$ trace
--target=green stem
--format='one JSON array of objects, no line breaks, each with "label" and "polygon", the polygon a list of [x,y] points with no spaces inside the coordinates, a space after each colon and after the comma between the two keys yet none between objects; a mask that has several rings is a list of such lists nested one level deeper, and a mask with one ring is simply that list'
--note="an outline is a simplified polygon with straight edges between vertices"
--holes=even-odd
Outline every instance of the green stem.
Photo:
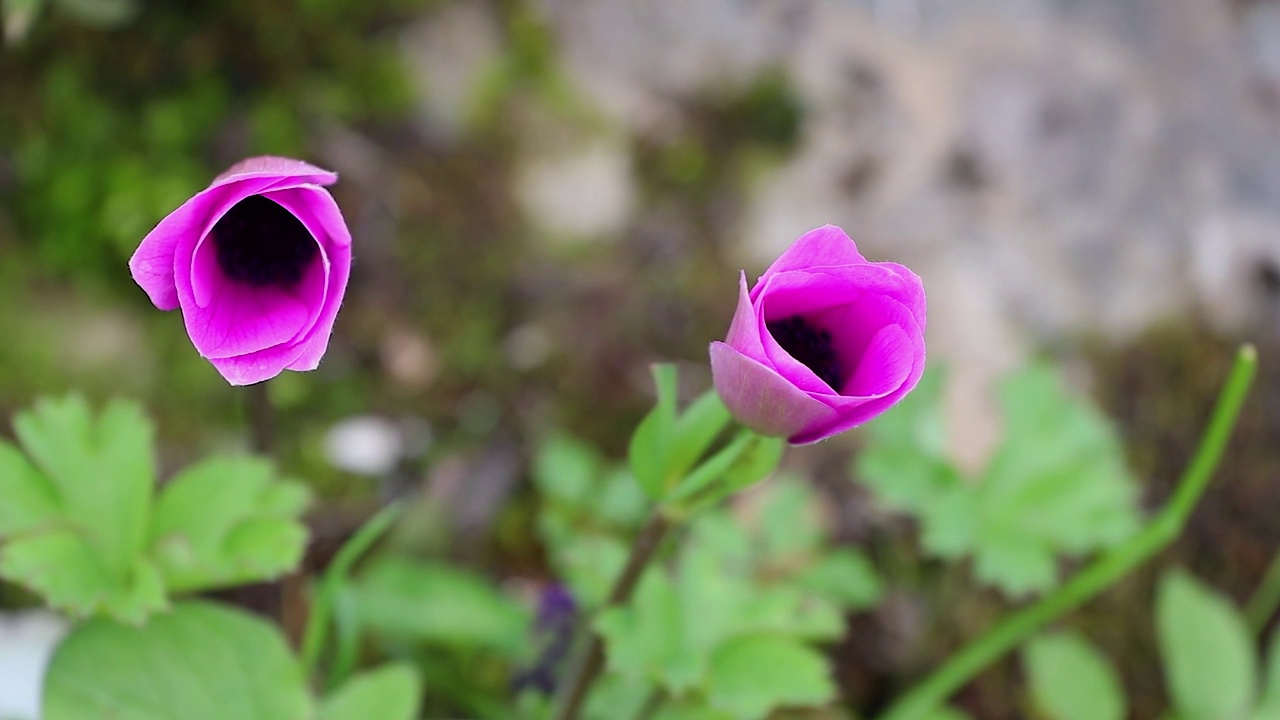
[{"label": "green stem", "polygon": [[1170,543],[1178,536],[1210,480],[1223,454],[1254,376],[1257,362],[1256,350],[1251,344],[1240,349],[1196,454],[1180,479],[1174,494],[1163,509],[1142,531],[1083,570],[1053,593],[1015,613],[963,648],[886,711],[879,720],[919,720],[946,701],[948,697],[1047,623],[1091,600]]},{"label": "green stem", "polygon": [[316,589],[313,602],[304,631],[301,652],[302,665],[309,678],[317,667],[320,655],[326,643],[339,593],[356,561],[366,553],[385,533],[400,515],[404,508],[398,503],[392,503],[382,509],[360,527],[337,552]]},{"label": "green stem", "polygon": [[275,412],[267,388],[267,380],[242,389],[250,439],[250,447],[252,452],[263,455],[272,455],[275,443]]},{"label": "green stem", "polygon": [[[672,526],[672,521],[663,514],[662,507],[654,510],[634,541],[627,561],[605,603],[605,608],[620,606],[629,601],[641,578]],[[587,629],[590,634],[585,650],[575,665],[557,700],[554,716],[555,720],[576,720],[592,684],[604,668],[605,656],[603,641],[592,629]]]},{"label": "green stem", "polygon": [[1255,635],[1261,634],[1267,623],[1280,605],[1280,551],[1273,558],[1271,565],[1248,602],[1244,612],[1248,625]]}]

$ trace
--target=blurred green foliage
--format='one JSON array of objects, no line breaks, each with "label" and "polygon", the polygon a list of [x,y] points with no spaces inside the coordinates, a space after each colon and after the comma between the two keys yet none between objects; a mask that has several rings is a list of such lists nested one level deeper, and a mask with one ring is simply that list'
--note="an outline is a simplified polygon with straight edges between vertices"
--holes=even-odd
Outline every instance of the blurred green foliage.
[{"label": "blurred green foliage", "polygon": [[914,392],[899,405],[867,428],[868,445],[856,460],[855,473],[885,505],[920,518],[925,550],[943,558],[973,557],[976,577],[1013,596],[1045,591],[1058,584],[1058,556],[1076,556],[1117,545],[1136,531],[1139,523],[1136,488],[1115,430],[1090,402],[1067,394],[1056,371],[1046,366],[1034,366],[1008,377],[999,388],[1006,436],[979,477],[968,478],[950,462],[941,403],[942,373],[929,371]]},{"label": "blurred green foliage", "polygon": [[185,469],[157,493],[151,425],[137,405],[117,400],[95,416],[81,398],[43,401],[14,419],[22,451],[0,440],[0,575],[41,595],[48,606],[81,617],[101,614],[136,624],[169,605],[169,596],[274,578],[296,567],[302,556],[307,534],[298,519],[308,502],[308,491],[300,483],[276,481],[271,463],[246,456],[212,457]]}]

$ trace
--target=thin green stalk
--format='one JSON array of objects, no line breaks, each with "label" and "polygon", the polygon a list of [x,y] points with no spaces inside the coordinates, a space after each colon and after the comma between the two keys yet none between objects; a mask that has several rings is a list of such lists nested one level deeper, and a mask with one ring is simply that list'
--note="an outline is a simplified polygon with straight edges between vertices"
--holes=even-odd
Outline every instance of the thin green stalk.
[{"label": "thin green stalk", "polygon": [[1248,625],[1255,635],[1261,634],[1272,616],[1280,605],[1280,551],[1273,558],[1271,565],[1248,602],[1244,611]]},{"label": "thin green stalk", "polygon": [[264,455],[271,455],[274,450],[275,440],[275,412],[267,388],[267,380],[259,383],[245,387],[242,392],[244,407],[249,433],[250,447],[253,452]]},{"label": "thin green stalk", "polygon": [[[659,507],[654,510],[634,541],[627,561],[605,603],[606,608],[622,605],[629,601],[643,574],[672,527],[672,522]],[[605,651],[603,641],[593,630],[589,630],[590,636],[582,654],[575,664],[557,699],[554,715],[555,720],[576,720],[592,684],[605,667]]]},{"label": "thin green stalk", "polygon": [[302,641],[301,656],[303,668],[310,677],[318,665],[320,655],[326,643],[339,593],[356,561],[361,557],[382,537],[403,511],[401,503],[391,503],[382,509],[360,527],[337,552],[316,589]]},{"label": "thin green stalk", "polygon": [[911,690],[881,716],[879,720],[920,720],[994,662],[1013,649],[1046,624],[1094,598],[1173,541],[1179,534],[1210,480],[1223,454],[1256,371],[1257,357],[1253,345],[1245,345],[1240,349],[1196,454],[1184,472],[1172,497],[1163,509],[1142,531],[1083,570],[1053,593],[1012,615],[966,646]]}]

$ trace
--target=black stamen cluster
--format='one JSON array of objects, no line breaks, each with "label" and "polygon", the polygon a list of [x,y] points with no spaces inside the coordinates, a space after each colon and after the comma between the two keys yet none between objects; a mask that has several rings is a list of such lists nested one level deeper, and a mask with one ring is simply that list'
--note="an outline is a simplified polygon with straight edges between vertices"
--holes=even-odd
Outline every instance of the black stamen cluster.
[{"label": "black stamen cluster", "polygon": [[319,250],[315,239],[297,217],[276,202],[259,195],[254,195],[241,200],[219,219],[211,231],[219,266],[226,277],[256,287],[270,286],[291,287],[300,281],[305,270],[318,254]]},{"label": "black stamen cluster", "polygon": [[843,383],[842,370],[829,331],[815,328],[800,316],[797,315],[766,323],[767,330],[784,350],[802,364],[811,370],[834,390],[839,393]]}]

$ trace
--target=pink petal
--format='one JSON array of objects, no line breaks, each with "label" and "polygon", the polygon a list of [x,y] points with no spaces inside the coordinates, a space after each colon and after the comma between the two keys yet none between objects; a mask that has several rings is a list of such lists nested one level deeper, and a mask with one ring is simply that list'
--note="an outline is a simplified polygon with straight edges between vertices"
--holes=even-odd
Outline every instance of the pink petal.
[{"label": "pink petal", "polygon": [[877,335],[886,327],[917,327],[908,308],[890,297],[879,295],[866,295],[848,305],[828,310],[813,316],[811,321],[817,326],[828,330],[832,336],[834,349],[841,362],[842,375],[846,380],[846,387],[841,390],[842,395],[867,397],[878,396],[884,393],[857,392],[853,380],[859,377],[867,378],[873,366],[873,359],[866,356]]},{"label": "pink petal", "polygon": [[248,385],[271,379],[295,362],[305,349],[304,345],[287,345],[273,347],[245,355],[223,358],[209,358],[209,361],[230,385]]},{"label": "pink petal", "polygon": [[224,279],[219,281],[207,307],[185,307],[183,315],[187,330],[194,346],[206,358],[226,358],[243,355],[291,342],[310,315],[310,307],[287,290],[273,286],[257,287]]},{"label": "pink petal", "polygon": [[775,274],[795,270],[806,270],[820,267],[865,264],[866,260],[858,251],[855,243],[842,229],[833,225],[826,225],[806,233],[796,240],[765,272],[760,278],[752,295],[752,300],[757,299],[760,289],[765,281]]},{"label": "pink petal", "polygon": [[756,310],[753,306],[748,291],[745,272],[740,272],[739,299],[725,342],[739,352],[759,362],[768,364],[769,361],[762,343],[762,332]]},{"label": "pink petal", "polygon": [[919,327],[924,331],[927,321],[926,296],[922,280],[910,269],[900,264],[888,262],[875,263],[875,265],[891,271],[898,275],[903,281],[903,289],[901,293],[893,293],[892,296],[907,306]]},{"label": "pink petal", "polygon": [[899,266],[889,263],[864,263],[859,265],[817,268],[778,273],[761,282],[753,296],[756,305],[767,309],[767,320],[774,321],[797,315],[807,316],[834,307],[847,305],[867,295],[888,296],[909,307],[923,303],[923,290],[915,276],[904,277],[896,270]]},{"label": "pink petal", "polygon": [[915,355],[911,339],[905,330],[897,325],[887,325],[877,331],[859,359],[855,373],[842,391],[847,395],[874,398],[884,396],[898,389],[909,375],[915,361]]},{"label": "pink petal", "polygon": [[773,370],[722,342],[714,342],[709,346],[714,386],[728,408],[740,422],[759,433],[772,436],[791,436],[810,426],[819,426],[835,419],[835,411],[811,397]]},{"label": "pink petal", "polygon": [[236,164],[215,178],[211,186],[214,187],[250,178],[265,178],[288,179],[300,184],[304,183],[320,185],[330,185],[337,181],[337,174],[300,160],[275,156],[260,156],[246,159]]},{"label": "pink petal", "polygon": [[332,329],[336,316],[331,316],[327,322],[327,326],[317,326],[314,332],[310,333],[310,338],[300,345],[302,352],[286,369],[295,371],[311,371],[317,369],[323,357],[327,351],[332,334]]},{"label": "pink petal", "polygon": [[765,307],[761,307],[758,313],[758,327],[767,360],[765,364],[771,367],[783,377],[805,392],[825,395],[839,392],[840,388],[832,388],[809,368],[783,349],[768,330]]},{"label": "pink petal", "polygon": [[[191,248],[228,209],[241,200],[275,184],[275,178],[248,178],[242,182],[211,187],[198,193],[163,219],[143,240],[129,261],[132,276],[158,309],[169,311],[180,306],[180,294],[175,284],[178,248],[185,241]],[[189,273],[189,267],[182,267],[178,272]],[[188,263],[192,255],[186,253]]]},{"label": "pink petal", "polygon": [[305,346],[304,351],[288,368],[296,370],[312,370],[317,367],[328,346],[328,342],[348,284],[351,265],[351,236],[337,204],[327,192],[315,187],[315,192],[307,196],[305,206],[299,205],[297,209],[298,215],[314,233],[319,226],[323,238],[322,249],[329,262],[328,272],[323,305],[315,316],[314,323],[294,340]]},{"label": "pink petal", "polygon": [[[926,355],[923,334],[913,320],[908,319],[907,323],[899,327],[904,333],[909,343],[905,350],[909,351],[911,366],[904,380],[894,389],[878,397],[824,397],[818,398],[837,411],[837,415],[811,424],[791,439],[792,444],[808,444],[845,431],[871,420],[898,402],[917,385],[925,367]],[[887,361],[879,367],[883,373],[883,386],[891,385],[900,371],[901,361]],[[875,342],[882,344],[877,348],[869,348],[869,352],[880,354],[899,351],[905,348],[894,346],[895,338],[886,338]]]},{"label": "pink petal", "polygon": [[[310,269],[294,292],[307,303],[311,311],[308,320],[299,330],[293,341],[300,342],[314,329],[326,305],[333,273],[331,255],[345,255],[349,258],[350,237],[335,203],[328,192],[316,186],[303,186],[264,193],[264,196],[276,202],[289,211],[303,224],[317,241],[320,251],[320,261]],[[341,229],[341,234],[335,239],[331,224],[323,219],[330,211],[337,214],[337,224]]]}]

